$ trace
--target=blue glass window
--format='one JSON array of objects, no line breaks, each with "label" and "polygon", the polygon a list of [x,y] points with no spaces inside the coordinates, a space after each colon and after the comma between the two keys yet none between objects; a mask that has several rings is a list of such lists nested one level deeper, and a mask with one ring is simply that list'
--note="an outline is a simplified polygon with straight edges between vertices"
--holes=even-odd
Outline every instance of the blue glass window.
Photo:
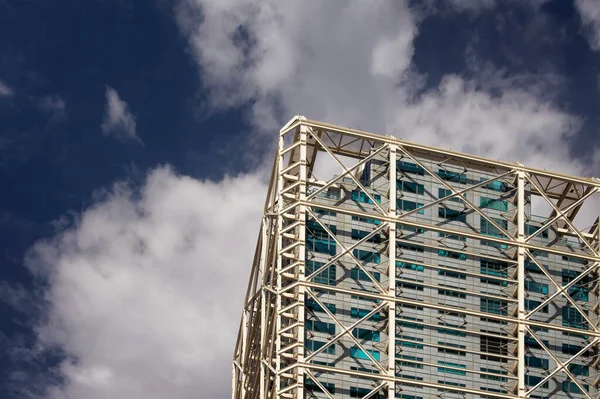
[{"label": "blue glass window", "polygon": [[[589,298],[589,290],[587,286],[587,279],[588,278],[584,277],[568,289],[568,293],[570,297],[576,300],[587,302]],[[574,270],[562,269],[562,284],[565,285],[572,281],[580,275],[580,273]]]},{"label": "blue glass window", "polygon": [[537,293],[544,294],[544,295],[548,294],[548,285],[544,283],[540,283],[533,281],[529,280],[525,281],[525,289],[531,293]]},{"label": "blue glass window", "polygon": [[449,181],[456,182],[463,184],[466,184],[467,182],[466,174],[462,173],[455,172],[442,169],[439,169],[438,174],[441,179]]},{"label": "blue glass window", "polygon": [[424,271],[424,267],[425,266],[412,263],[409,263],[401,261],[396,261],[396,266],[400,268],[422,272]]},{"label": "blue glass window", "polygon": [[461,222],[466,223],[466,214],[464,211],[460,211],[442,207],[438,207],[438,216],[442,218],[448,219],[453,221],[457,221]]},{"label": "blue glass window", "polygon": [[335,333],[335,324],[323,322],[318,320],[306,320],[305,323],[305,328],[310,331],[320,332],[329,334],[330,335],[334,335]]},{"label": "blue glass window", "polygon": [[[398,199],[397,202],[397,208],[404,211],[410,211],[423,207],[423,204],[414,202],[414,201]],[[424,214],[424,210],[420,209],[417,213],[420,214]]]},{"label": "blue glass window", "polygon": [[397,161],[397,168],[401,171],[407,173],[415,174],[419,175],[423,175],[425,174],[425,170],[421,167],[413,163],[402,161]]},{"label": "blue glass window", "polygon": [[[356,267],[352,269],[351,270],[351,278],[355,280],[371,282],[372,281],[367,274],[361,269],[357,267]],[[372,277],[378,282],[380,282],[380,273],[378,272],[371,272]]]},{"label": "blue glass window", "polygon": [[[308,340],[305,340],[305,347],[310,351],[316,351],[320,349],[327,344],[325,343],[327,342],[318,341],[310,339],[306,339]],[[322,352],[324,353],[331,354],[335,354],[335,344],[329,346]]]},{"label": "blue glass window", "polygon": [[480,197],[480,207],[483,208],[487,208],[505,212],[508,211],[508,202],[497,198],[494,198]]},{"label": "blue glass window", "polygon": [[366,262],[370,262],[378,264],[380,263],[380,255],[379,253],[363,250],[358,249],[354,249],[353,251],[353,255],[360,261]]},{"label": "blue glass window", "polygon": [[397,188],[402,191],[416,194],[421,195],[425,194],[424,193],[424,185],[415,182],[409,181],[397,180]]},{"label": "blue glass window", "polygon": [[457,370],[453,368],[466,369],[466,365],[442,361],[438,361],[438,365],[453,367],[455,368],[438,367],[438,372],[453,374],[464,376],[466,375],[466,371],[458,370]]},{"label": "blue glass window", "polygon": [[[359,191],[352,191],[351,195],[351,199],[354,201],[359,201],[357,202],[364,203],[374,205],[373,201],[371,200],[365,192]],[[377,203],[381,204],[381,196],[378,194],[371,194],[371,195],[377,202]]]},{"label": "blue glass window", "polygon": [[366,340],[375,342],[379,342],[380,340],[380,332],[366,329],[359,328],[355,328],[352,332],[353,336],[357,338],[358,339]]},{"label": "blue glass window", "polygon": [[[323,284],[332,285],[332,286],[336,285],[336,269],[335,265],[331,265],[323,271],[316,275],[312,280],[313,282]],[[305,262],[306,266],[306,274],[307,276],[324,266],[324,263],[315,261],[308,260]]]},{"label": "blue glass window", "polygon": [[[366,360],[370,360],[368,356],[362,349],[355,347],[351,347],[350,350],[350,357]],[[375,350],[367,350],[370,355],[377,361],[381,360],[380,359],[380,352]]]}]

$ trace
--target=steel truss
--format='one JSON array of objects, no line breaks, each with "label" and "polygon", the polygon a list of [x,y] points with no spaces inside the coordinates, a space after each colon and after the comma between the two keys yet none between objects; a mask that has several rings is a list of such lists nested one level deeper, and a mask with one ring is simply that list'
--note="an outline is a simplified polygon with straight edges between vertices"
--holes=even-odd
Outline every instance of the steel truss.
[{"label": "steel truss", "polygon": [[[419,386],[440,389],[440,398],[447,394],[462,397],[524,398],[536,393],[546,382],[561,373],[580,388],[582,397],[597,398],[596,388],[590,394],[583,384],[598,387],[600,381],[574,375],[568,366],[592,350],[592,367],[597,367],[600,360],[597,356],[600,338],[598,292],[598,270],[600,259],[598,219],[586,230],[577,229],[572,221],[585,203],[598,197],[600,183],[597,179],[569,176],[402,141],[390,136],[381,136],[295,117],[280,131],[278,149],[274,164],[233,359],[233,398],[304,398],[307,378],[326,398],[335,398],[318,376],[325,372],[371,380],[371,390],[362,397],[386,396],[391,399],[404,387]],[[495,314],[405,296],[398,285],[409,282],[397,269],[397,261],[403,257],[394,243],[411,243],[399,226],[486,241],[503,247],[497,258],[507,264],[505,273],[496,277],[505,287],[497,295],[485,294],[490,298],[500,298],[507,303],[507,311]],[[438,310],[440,320],[463,319],[463,326],[447,322],[444,328],[471,335],[503,339],[508,350],[502,353],[465,348],[470,353],[500,357],[506,360],[504,377],[508,394],[403,378],[397,352],[398,317],[402,318],[406,305]],[[399,193],[395,184],[368,189],[358,175],[374,159],[383,159],[387,181],[395,183],[401,172],[394,166],[402,159],[413,164],[450,193],[445,198],[433,199],[417,209],[403,211],[395,207]],[[414,216],[425,209],[447,204],[457,206],[484,219],[500,233],[493,237],[476,231],[458,230],[447,225],[430,223]],[[497,181],[508,182],[514,188],[505,194],[516,208],[506,216],[516,227],[506,228],[470,200],[467,194]],[[553,208],[542,226],[554,228],[562,238],[576,239],[580,244],[575,252],[559,245],[545,246],[536,241],[543,228],[532,233],[525,230],[529,217],[526,210],[532,195],[542,198]],[[341,368],[313,361],[331,346],[344,340],[362,350],[377,373]],[[331,212],[380,221],[370,233],[349,245],[337,237],[320,215]],[[375,301],[370,311],[350,324],[341,321],[322,299],[321,292],[356,295]],[[322,346],[309,352],[305,346],[305,321],[312,317],[307,310],[307,300],[319,307],[338,331]],[[310,219],[340,249],[316,270],[307,270],[307,223]],[[315,278],[343,260],[367,276],[369,289],[358,292],[344,287],[315,282]],[[526,339],[532,338],[556,365],[535,386],[526,386]],[[560,281],[545,268],[537,255],[541,251],[587,262],[576,276],[567,283]],[[538,336],[541,328],[583,337],[585,344],[581,350],[566,360],[561,358]],[[378,346],[386,356],[378,361],[352,331],[377,314],[383,315],[380,327],[387,338]],[[368,197],[369,207],[359,209],[319,200],[323,194],[338,187],[347,179]],[[543,309],[560,299],[578,311],[586,325],[586,330],[541,320]],[[536,266],[554,289],[532,310],[527,310],[526,264]],[[441,177],[424,160],[459,171],[474,170],[486,172],[493,177],[460,188]],[[388,257],[385,264],[378,265],[385,278],[382,282],[352,251],[367,242]],[[317,153],[330,157],[339,168],[339,174],[325,182],[314,175]],[[570,292],[585,280],[590,284],[595,297],[591,304],[583,304],[571,297]],[[482,330],[466,322],[470,316],[503,323],[503,334]],[[436,242],[420,243],[423,247],[469,255],[469,247],[448,247],[442,238]],[[451,348],[440,343],[415,341],[419,344],[444,349]],[[355,165],[347,167],[340,156],[357,160]],[[442,266],[423,264],[423,268],[452,271]],[[499,377],[493,372],[473,370],[479,374]],[[475,277],[490,277],[473,271],[464,271]],[[374,191],[388,200],[376,200]],[[373,245],[374,237],[385,239]],[[434,367],[422,361],[414,361],[424,366]]]}]

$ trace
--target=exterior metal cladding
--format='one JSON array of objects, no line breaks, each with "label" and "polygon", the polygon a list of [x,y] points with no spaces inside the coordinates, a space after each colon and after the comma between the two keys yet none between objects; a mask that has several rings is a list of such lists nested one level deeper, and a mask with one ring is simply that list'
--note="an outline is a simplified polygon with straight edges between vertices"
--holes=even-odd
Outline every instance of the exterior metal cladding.
[{"label": "exterior metal cladding", "polygon": [[599,398],[598,346],[600,337],[598,295],[600,182],[593,178],[582,178],[529,168],[520,164],[491,160],[317,122],[296,116],[281,131],[233,359],[233,399],[276,398],[446,398]]}]

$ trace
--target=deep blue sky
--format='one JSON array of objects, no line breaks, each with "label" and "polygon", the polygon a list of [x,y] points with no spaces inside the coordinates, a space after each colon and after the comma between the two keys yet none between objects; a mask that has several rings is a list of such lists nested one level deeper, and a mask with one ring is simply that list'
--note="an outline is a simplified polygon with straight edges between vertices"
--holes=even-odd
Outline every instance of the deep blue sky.
[{"label": "deep blue sky", "polygon": [[[70,212],[78,212],[92,204],[94,192],[122,179],[141,180],[149,169],[162,164],[171,164],[180,173],[199,178],[219,179],[225,174],[234,174],[255,166],[242,147],[235,147],[235,139],[247,139],[243,109],[208,113],[200,73],[174,20],[171,1],[135,0],[64,0],[60,2],[4,0],[0,3],[0,79],[15,91],[12,97],[0,101],[0,280],[32,287],[32,280],[22,266],[24,253],[36,240],[51,235],[54,228],[51,222]],[[580,18],[569,0],[547,2],[538,12],[515,5],[504,5],[476,16],[466,13],[447,12],[426,17],[415,43],[414,64],[419,71],[427,74],[427,85],[434,88],[445,74],[454,73],[469,77],[471,72],[464,53],[471,47],[481,60],[513,73],[555,72],[567,81],[557,98],[563,108],[585,119],[579,140],[573,140],[573,151],[584,155],[590,140],[596,140],[600,118],[599,95],[600,54],[592,52],[581,32]],[[136,116],[137,131],[145,145],[103,136],[100,127],[105,109],[105,91],[107,85],[116,89]],[[6,306],[0,304],[0,345],[8,346],[17,335],[27,338],[30,332],[26,323]],[[56,119],[39,105],[46,96],[60,96],[66,104],[65,114]],[[0,397],[8,399],[12,395],[2,384],[15,365],[6,359],[0,361]],[[221,156],[223,149],[231,149],[235,155],[226,160]]]}]

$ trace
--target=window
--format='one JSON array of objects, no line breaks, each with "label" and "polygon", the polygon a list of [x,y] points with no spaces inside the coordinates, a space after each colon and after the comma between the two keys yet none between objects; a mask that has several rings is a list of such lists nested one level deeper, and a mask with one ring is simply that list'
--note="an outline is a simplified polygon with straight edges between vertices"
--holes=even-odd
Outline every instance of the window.
[{"label": "window", "polygon": [[442,207],[438,207],[438,216],[442,218],[448,219],[453,221],[457,221],[461,222],[466,223],[466,214],[464,211],[460,211]]},{"label": "window", "polygon": [[464,376],[466,375],[466,371],[458,370],[456,369],[466,369],[466,365],[442,361],[438,361],[438,365],[453,367],[453,368],[442,367],[438,367],[438,372],[453,374]]},{"label": "window", "polygon": [[[526,310],[531,311],[535,309],[539,306],[540,306],[542,302],[534,300],[529,299],[525,299],[525,306]],[[538,311],[541,313],[548,313],[548,306],[547,304]]]},{"label": "window", "polygon": [[549,368],[549,363],[548,359],[537,358],[528,356],[526,356],[525,359],[525,363],[527,367],[547,369]]},{"label": "window", "polygon": [[562,307],[562,325],[565,326],[577,328],[582,329],[588,329],[587,323],[580,312],[575,308],[568,305]]},{"label": "window", "polygon": [[570,372],[577,376],[589,376],[589,370],[588,366],[577,364],[569,364],[568,368]]},{"label": "window", "polygon": [[[423,203],[417,203],[413,201],[408,200],[398,199],[397,202],[397,208],[404,211],[410,211],[423,207]],[[425,210],[421,209],[417,212],[420,214],[424,214],[424,211]]]},{"label": "window", "polygon": [[438,348],[438,352],[442,353],[451,354],[459,356],[466,356],[466,352],[458,350],[459,349],[466,349],[466,345],[461,345],[455,344],[448,342],[438,341],[438,345],[440,345],[448,347],[456,348],[458,349],[442,348]]},{"label": "window", "polygon": [[[542,346],[538,343],[536,339],[531,336],[527,336],[525,340],[526,345],[530,348],[541,349],[542,349]],[[542,343],[547,347],[549,347],[549,341],[545,340],[542,340]]]},{"label": "window", "polygon": [[463,299],[466,299],[466,294],[461,292],[452,290],[444,289],[439,289],[438,292],[439,295],[449,296],[451,297]]},{"label": "window", "polygon": [[396,261],[396,266],[403,269],[413,270],[414,271],[422,272],[424,271],[424,267],[425,266],[412,263],[409,263],[401,261]]},{"label": "window", "polygon": [[410,243],[401,242],[397,242],[397,247],[404,250],[416,251],[421,253],[425,251],[423,246]]},{"label": "window", "polygon": [[467,259],[467,255],[465,254],[451,251],[439,249],[438,252],[438,256],[448,257],[454,259],[462,260],[466,260]]},{"label": "window", "polygon": [[[371,232],[354,229],[352,229],[351,232],[351,238],[357,240],[361,240],[368,236]],[[380,234],[375,234],[370,237],[370,238],[366,240],[368,242],[379,243],[381,242],[381,238]]]},{"label": "window", "polygon": [[[372,310],[362,309],[352,307],[351,310],[351,316],[352,318],[361,319],[368,315]],[[373,321],[377,322],[380,321],[380,313],[377,312],[371,316],[369,320],[369,321]]]},{"label": "window", "polygon": [[[310,310],[314,312],[326,313],[324,309],[313,299],[310,298],[305,300],[305,307]],[[336,305],[334,304],[323,303],[332,314],[336,314]]]},{"label": "window", "polygon": [[[505,339],[488,336],[480,336],[480,351],[493,355],[500,355],[504,356],[508,355],[508,349],[507,351],[508,341]],[[506,362],[506,359],[500,357],[487,355],[480,355],[481,359],[500,362]]]},{"label": "window", "polygon": [[543,283],[539,283],[534,281],[527,280],[526,282],[525,280],[525,289],[531,293],[537,293],[544,294],[544,295],[548,294],[548,285]]},{"label": "window", "polygon": [[502,370],[491,369],[485,368],[480,368],[480,371],[493,374],[498,374],[496,375],[484,374],[480,374],[480,378],[483,379],[491,380],[496,381],[507,382],[507,378],[505,377],[501,377],[501,375],[505,375],[509,374],[506,371]]},{"label": "window", "polygon": [[507,315],[507,302],[505,301],[488,298],[480,298],[480,311],[484,312],[503,315]]},{"label": "window", "polygon": [[370,341],[379,342],[380,340],[380,332],[378,331],[374,331],[366,329],[359,328],[355,328],[352,332],[353,336],[357,338],[357,339],[361,339]]},{"label": "window", "polygon": [[453,234],[448,234],[440,232],[438,233],[438,237],[440,237],[444,239],[449,239],[461,241],[466,241],[466,237],[461,236]]},{"label": "window", "polygon": [[[336,269],[335,265],[332,265],[313,277],[312,281],[316,283],[324,284],[333,286],[336,285]],[[305,262],[306,266],[306,274],[307,276],[313,273],[317,270],[324,266],[324,263],[315,261],[308,260]]]},{"label": "window", "polygon": [[[465,384],[449,381],[438,380],[437,383],[440,384],[453,386],[462,387],[466,387],[466,385]],[[439,389],[438,391],[440,391]]]},{"label": "window", "polygon": [[[336,254],[336,243],[335,241],[320,224],[313,220],[308,220],[306,224],[307,229],[306,246],[308,251],[328,254],[332,256]],[[337,234],[336,226],[328,225],[327,226],[334,235]]]},{"label": "window", "polygon": [[439,169],[438,174],[441,179],[454,182],[457,182],[462,184],[466,184],[467,182],[466,174],[450,171],[443,169]]},{"label": "window", "polygon": [[[355,280],[365,281],[369,282],[373,281],[369,277],[366,272],[361,269],[357,267],[356,267],[352,269],[351,270],[351,278]],[[371,276],[378,282],[380,282],[380,273],[378,272],[370,272]]]},{"label": "window", "polygon": [[[305,340],[305,346],[307,350],[312,351],[316,351],[320,349],[327,344],[325,343],[327,342],[318,341],[310,339],[306,339],[308,340]],[[335,345],[333,344],[329,346],[322,352],[324,353],[331,354],[335,354]]]},{"label": "window", "polygon": [[[398,316],[397,319],[398,319],[397,324],[400,326],[408,328],[412,328],[420,330],[424,330],[424,325],[417,322],[423,322],[423,319],[415,318],[417,317],[403,316]],[[406,320],[411,320],[409,321],[404,321]]]},{"label": "window", "polygon": [[380,255],[381,254],[373,252],[364,250],[357,249],[353,249],[353,254],[359,261],[366,262],[370,262],[378,264],[380,263]]},{"label": "window", "polygon": [[424,233],[424,229],[411,226],[401,225],[403,224],[397,224],[397,228],[400,229],[414,233],[422,234]]},{"label": "window", "polygon": [[326,333],[330,335],[334,335],[335,333],[335,325],[331,323],[328,323],[317,320],[306,320],[305,322],[305,326],[307,330],[312,331]]},{"label": "window", "polygon": [[[529,272],[531,274],[542,274],[542,272],[536,264],[528,260],[526,260],[525,263],[525,270]],[[542,266],[547,270],[547,267],[543,265]]]},{"label": "window", "polygon": [[[525,384],[530,387],[532,387],[536,385],[542,381],[542,377],[539,376],[527,375],[525,377]],[[548,388],[549,386],[548,382],[546,381],[542,386],[542,388]]]},{"label": "window", "polygon": [[[587,282],[588,278],[584,277],[568,289],[568,293],[570,297],[576,300],[587,302],[588,298],[589,291],[587,287]],[[563,286],[567,284],[576,278],[581,274],[574,270],[562,269],[562,282]]]},{"label": "window", "polygon": [[504,212],[508,211],[508,202],[497,198],[491,198],[483,197],[484,196],[480,197],[480,207],[483,208],[487,208],[496,210]]},{"label": "window", "polygon": [[[570,380],[564,380],[562,384],[562,390],[565,392],[581,394],[582,392],[580,388],[573,382]],[[582,384],[583,388],[587,391],[589,391],[589,386],[586,384]]]},{"label": "window", "polygon": [[[404,289],[410,289],[419,291],[423,291],[424,289],[423,285],[407,282],[397,282],[397,286]],[[419,282],[423,282],[421,281],[419,280]]]},{"label": "window", "polygon": [[424,185],[415,182],[409,181],[407,181],[397,180],[397,188],[402,191],[413,193],[420,195],[424,195]]},{"label": "window", "polygon": [[400,358],[404,360],[399,363],[403,366],[422,369],[423,368],[423,364],[415,363],[418,362],[423,362],[423,358],[414,356],[401,354]]},{"label": "window", "polygon": [[[464,280],[466,279],[466,275],[465,274],[453,271],[438,269],[438,275],[443,276],[461,279]],[[439,265],[442,266],[444,265]]]},{"label": "window", "polygon": [[[400,346],[418,349],[423,349],[424,345],[416,343],[417,342],[423,342],[423,338],[413,337],[405,335],[401,335],[397,338],[404,339],[396,342],[400,344]],[[412,342],[404,341],[405,340],[416,341],[416,342]]]},{"label": "window", "polygon": [[[525,234],[527,235],[531,235],[536,233],[540,228],[540,226],[534,226],[529,224],[525,224]],[[548,238],[548,231],[549,230],[545,229],[536,237]]]},{"label": "window", "polygon": [[466,332],[457,330],[456,329],[440,328],[442,327],[438,328],[438,333],[443,334],[449,335],[462,337],[466,337]]},{"label": "window", "polygon": [[[304,382],[304,388],[309,392],[323,392],[321,388],[312,380],[310,378],[306,378]],[[331,394],[335,394],[335,385],[331,383],[323,382],[320,381],[321,385]]]},{"label": "window", "polygon": [[580,352],[583,348],[583,347],[575,345],[567,344],[563,343],[562,346],[562,353],[573,355],[574,355]]},{"label": "window", "polygon": [[[354,201],[359,201],[357,202],[364,203],[374,205],[373,201],[371,200],[365,192],[359,191],[352,191],[351,195],[351,199]],[[371,194],[371,195],[377,202],[377,203],[381,204],[381,196],[378,194]]]},{"label": "window", "polygon": [[419,175],[423,175],[425,174],[425,170],[421,167],[413,163],[402,161],[397,161],[397,168],[401,171],[406,173],[410,173]]},{"label": "window", "polygon": [[[481,233],[485,235],[502,238],[506,238],[502,231],[497,228],[492,224],[485,218],[481,215],[480,219]],[[509,229],[508,228],[508,221],[503,219],[495,218],[488,218],[495,222],[499,226],[505,230]]]},{"label": "window", "polygon": [[357,221],[367,223],[378,225],[380,225],[381,221],[379,220],[368,218],[353,216],[352,215],[352,220],[355,221]]},{"label": "window", "polygon": [[[371,392],[371,388],[350,387],[350,397],[357,398],[362,398]],[[379,393],[379,392],[375,394],[370,396],[369,398],[378,399],[382,399],[385,397]]]},{"label": "window", "polygon": [[[350,347],[350,356],[354,358],[366,360],[370,360],[370,359],[367,354],[363,350],[356,347],[352,347],[351,349]],[[381,360],[380,359],[380,352],[375,350],[367,350],[367,352],[377,361]]]},{"label": "window", "polygon": [[[443,188],[439,188],[438,191],[438,198],[440,199],[451,196],[452,195],[452,191],[448,189]],[[450,198],[449,201],[460,202],[462,202],[460,196],[457,196]]]},{"label": "window", "polygon": [[[492,181],[482,186],[483,188],[492,190],[500,192],[504,192],[508,191],[508,187],[506,183],[499,181]],[[481,183],[489,179],[486,178],[481,178]]]},{"label": "window", "polygon": [[483,274],[501,277],[507,277],[507,272],[508,264],[498,261],[482,258],[480,260],[480,270],[481,274]]}]

